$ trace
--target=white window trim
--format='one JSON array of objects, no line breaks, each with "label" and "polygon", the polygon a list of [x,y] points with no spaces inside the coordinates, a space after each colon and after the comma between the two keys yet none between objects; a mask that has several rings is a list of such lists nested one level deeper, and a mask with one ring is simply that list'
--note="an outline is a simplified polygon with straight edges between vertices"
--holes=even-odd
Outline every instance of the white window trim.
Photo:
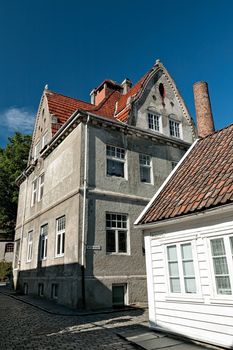
[{"label": "white window trim", "polygon": [[[38,185],[37,183],[38,187],[38,201],[39,203],[42,199],[44,194],[44,185],[45,175],[44,173],[40,175],[38,179]],[[43,188],[43,194],[41,198],[41,191],[42,193],[41,189]],[[43,182],[41,182],[42,178],[43,176]]]},{"label": "white window trim", "polygon": [[[183,139],[183,135],[182,124],[181,122],[169,117],[168,120],[168,130],[169,136],[177,139],[181,139],[181,140]],[[175,135],[171,135],[170,130],[170,121],[174,123],[177,123],[179,126],[179,137]],[[174,127],[175,129],[175,126]]]},{"label": "white window trim", "polygon": [[[48,224],[45,224],[40,227],[40,260],[42,261],[47,259],[48,251]],[[47,226],[47,231],[44,235],[44,233],[42,233],[42,227],[45,227],[43,226]],[[44,248],[42,253],[42,251],[42,238],[44,241]],[[46,255],[45,257],[45,253],[46,251]]]},{"label": "white window trim", "polygon": [[[65,237],[66,225],[66,217],[65,215],[56,219],[56,236],[55,243],[56,241],[55,246],[55,257],[63,257],[65,253],[65,243],[64,244],[64,248],[63,246],[64,253],[62,253],[63,238],[63,234]],[[64,217],[65,219],[65,228],[59,231],[58,232],[58,227],[59,219]],[[61,236],[60,245],[60,253],[57,253],[58,238],[59,234]],[[65,242],[65,240],[63,241]]]},{"label": "white window trim", "polygon": [[[128,180],[128,176],[127,165],[128,161],[127,160],[127,150],[121,147],[109,144],[106,144],[105,150],[106,158],[106,172],[105,172],[107,177],[114,177],[114,179],[116,178]],[[107,159],[120,162],[124,164],[124,177],[118,176],[107,174],[107,169],[108,171],[107,164]],[[107,154],[107,146],[114,147],[115,149],[118,148],[125,151],[124,152],[125,156],[124,159],[108,155]]]},{"label": "white window trim", "polygon": [[[164,259],[166,276],[165,282],[166,288],[166,300],[176,300],[178,301],[183,299],[193,301],[191,300],[198,301],[204,301],[201,293],[200,282],[200,277],[198,267],[198,263],[195,242],[189,239],[190,240],[181,241],[177,242],[177,241],[170,242],[164,246],[164,253],[165,261]],[[184,278],[182,262],[181,245],[190,243],[192,248],[192,256],[194,269],[194,273],[196,286],[196,293],[186,293],[185,291]],[[170,277],[168,264],[167,249],[170,246],[178,246],[177,252],[178,264],[180,283],[181,292],[177,293],[171,292],[170,283]]]},{"label": "white window trim", "polygon": [[[208,255],[210,280],[211,300],[211,302],[216,303],[214,302],[220,303],[229,302],[229,300],[232,305],[233,303],[233,274],[232,276],[231,271],[233,271],[233,260],[232,258],[233,252],[231,252],[230,241],[229,237],[233,237],[233,233],[229,233],[231,234],[224,234],[212,235],[210,236],[206,239]],[[226,295],[228,294],[219,294],[217,293],[217,289],[214,270],[212,253],[211,246],[211,240],[214,239],[219,239],[223,238],[226,252],[227,264],[229,272],[229,275],[231,287],[231,292],[232,294]]]},{"label": "white window trim", "polygon": [[[33,230],[32,230],[28,232],[27,245],[27,262],[31,262],[32,261],[33,247]],[[29,254],[30,252],[30,256]]]},{"label": "white window trim", "polygon": [[[108,252],[107,249],[107,245],[106,248],[106,254],[109,255],[130,255],[130,239],[129,220],[129,215],[125,213],[113,212],[106,212],[105,215],[105,233],[107,236],[107,230],[115,230],[115,239],[116,251],[114,252]],[[107,227],[106,222],[106,214],[124,215],[127,217],[126,224],[127,225],[126,229],[118,228],[111,227],[113,228]],[[118,235],[118,231],[125,231],[127,232],[126,241],[127,247],[126,252],[118,252],[118,246],[119,248],[118,241],[119,243]]]},{"label": "white window trim", "polygon": [[[38,179],[35,179],[32,183],[32,190],[31,205],[32,207],[36,204],[37,200],[37,193],[38,183]],[[34,185],[35,183],[35,187],[34,189]],[[35,201],[34,199],[35,197]]]},{"label": "white window trim", "polygon": [[[152,157],[149,155],[141,153],[139,153],[139,177],[140,183],[151,184],[149,185],[154,185],[153,167]],[[145,182],[141,181],[141,174],[140,176],[141,167],[150,168],[150,182]],[[141,165],[140,162],[140,155],[149,157],[150,159],[150,165]]]},{"label": "white window trim", "polygon": [[[155,112],[149,111],[147,111],[147,125],[149,130],[153,132],[162,133],[163,133],[162,120],[162,116],[159,114]],[[159,130],[152,128],[149,127],[149,114],[154,117],[152,118],[157,117],[158,119]],[[154,121],[153,119],[153,125],[155,125]]]}]

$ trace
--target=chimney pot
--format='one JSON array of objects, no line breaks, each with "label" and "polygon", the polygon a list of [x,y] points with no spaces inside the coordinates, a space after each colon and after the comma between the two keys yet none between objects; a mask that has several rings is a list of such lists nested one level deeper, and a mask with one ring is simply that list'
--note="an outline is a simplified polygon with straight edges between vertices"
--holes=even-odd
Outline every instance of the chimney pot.
[{"label": "chimney pot", "polygon": [[121,85],[123,89],[123,95],[127,94],[129,90],[130,90],[132,86],[132,81],[131,83],[130,79],[126,78],[121,84]]},{"label": "chimney pot", "polygon": [[213,133],[215,130],[214,126],[214,122],[211,108],[211,104],[209,96],[208,86],[207,82],[201,81],[199,82],[194,83],[193,87],[194,93],[194,97],[196,112],[197,126],[198,130],[198,134],[200,137],[204,137],[209,135]]}]

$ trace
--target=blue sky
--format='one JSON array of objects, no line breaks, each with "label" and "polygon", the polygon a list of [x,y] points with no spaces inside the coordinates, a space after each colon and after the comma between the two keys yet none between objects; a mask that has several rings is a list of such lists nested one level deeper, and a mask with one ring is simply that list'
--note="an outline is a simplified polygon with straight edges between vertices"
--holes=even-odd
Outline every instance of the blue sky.
[{"label": "blue sky", "polygon": [[70,96],[89,101],[89,92],[107,78],[121,83],[126,76],[135,83],[154,63],[157,58],[161,60],[174,79],[193,117],[195,116],[192,87],[194,81],[203,80],[208,81],[216,127],[217,130],[233,122],[232,84],[233,78],[233,1],[229,0],[218,1],[214,0],[164,0],[120,0],[116,1],[42,0],[38,1],[20,0],[1,3],[0,20],[0,41],[1,45],[0,64],[0,75],[1,79],[0,90],[0,146],[4,146],[8,138],[15,130],[31,133],[34,118],[44,86],[48,84],[50,89]]}]

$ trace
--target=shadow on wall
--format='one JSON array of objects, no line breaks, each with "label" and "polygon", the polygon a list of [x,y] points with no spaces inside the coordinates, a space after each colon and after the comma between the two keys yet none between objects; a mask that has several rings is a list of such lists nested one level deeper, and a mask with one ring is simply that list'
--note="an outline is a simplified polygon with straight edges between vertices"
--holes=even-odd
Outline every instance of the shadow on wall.
[{"label": "shadow on wall", "polygon": [[84,287],[85,295],[82,294],[83,288],[82,283],[83,283],[81,266],[77,263],[69,264],[64,264],[49,266],[41,266],[46,261],[40,261],[37,269],[33,269],[18,271],[18,276],[15,275],[15,287],[17,291],[26,294],[30,294],[39,296],[54,300],[61,304],[74,308],[79,308],[94,309],[110,307],[112,306],[112,290],[109,288],[96,278],[92,277],[89,279],[84,278]]}]

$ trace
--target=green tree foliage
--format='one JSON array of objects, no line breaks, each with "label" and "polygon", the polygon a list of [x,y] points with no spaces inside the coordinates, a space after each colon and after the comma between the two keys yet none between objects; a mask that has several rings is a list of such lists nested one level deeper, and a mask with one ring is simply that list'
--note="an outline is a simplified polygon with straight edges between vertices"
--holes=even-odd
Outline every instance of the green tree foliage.
[{"label": "green tree foliage", "polygon": [[16,132],[13,137],[9,137],[9,142],[4,149],[0,148],[0,228],[11,235],[14,231],[16,219],[17,211],[18,194],[19,190],[18,186],[15,183],[16,178],[20,175],[27,165],[28,156],[30,148],[31,140],[31,136],[22,134],[18,132]]},{"label": "green tree foliage", "polygon": [[3,260],[1,260],[0,263],[0,281],[5,281],[10,278],[10,277],[12,273],[12,264],[11,262],[7,262]]}]

